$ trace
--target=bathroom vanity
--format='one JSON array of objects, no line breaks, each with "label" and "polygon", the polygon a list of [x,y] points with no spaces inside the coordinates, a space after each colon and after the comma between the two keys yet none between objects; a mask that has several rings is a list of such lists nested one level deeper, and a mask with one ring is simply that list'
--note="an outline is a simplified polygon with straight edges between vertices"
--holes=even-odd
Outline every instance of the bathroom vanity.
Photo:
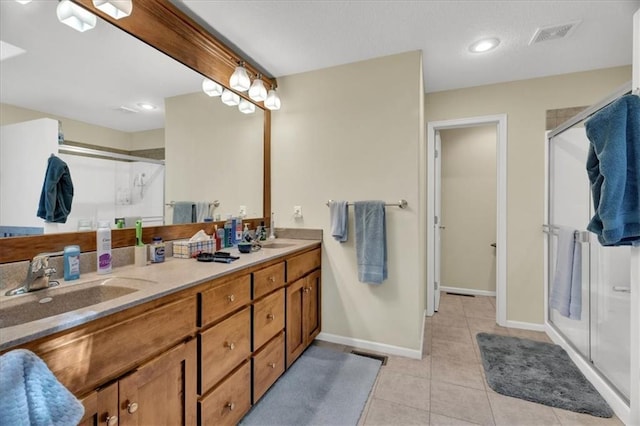
[{"label": "bathroom vanity", "polygon": [[[307,347],[320,331],[321,267],[321,249],[319,240],[278,240],[276,244],[245,256],[230,264],[204,263],[189,259],[169,259],[164,263],[140,267],[128,266],[114,270],[113,276],[147,281],[135,291],[102,303],[52,317],[4,328],[0,332],[0,348],[3,352],[17,348],[29,349],[42,358],[60,381],[83,402],[86,411],[81,425],[149,425],[236,424]],[[82,281],[97,278],[92,274]]]}]

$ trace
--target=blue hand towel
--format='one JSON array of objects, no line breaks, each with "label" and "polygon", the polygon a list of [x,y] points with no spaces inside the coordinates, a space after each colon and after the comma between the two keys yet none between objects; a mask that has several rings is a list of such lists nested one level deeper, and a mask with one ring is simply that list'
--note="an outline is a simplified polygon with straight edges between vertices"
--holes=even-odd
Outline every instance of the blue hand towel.
[{"label": "blue hand towel", "polygon": [[6,353],[0,357],[0,424],[5,425],[45,426],[54,425],[77,425],[84,413],[84,406],[56,378],[43,361],[33,353],[27,350],[17,349]]},{"label": "blue hand towel", "polygon": [[360,282],[375,284],[381,284],[387,277],[387,255],[386,238],[385,205],[384,201],[363,201],[354,203],[354,212],[356,236],[356,248],[358,268],[358,278]]},{"label": "blue hand towel", "polygon": [[586,229],[598,235],[599,242],[605,246],[631,245],[640,242],[640,97],[633,95],[626,95],[594,114],[585,124],[587,136],[591,143],[586,166],[591,185],[595,213]]},{"label": "blue hand towel", "polygon": [[581,316],[581,303],[582,281],[581,271],[582,267],[581,262],[581,246],[579,242],[575,240],[575,230],[560,226],[558,238],[556,266],[549,302],[551,308],[555,309],[562,315],[569,318],[579,320]]},{"label": "blue hand towel", "polygon": [[330,212],[331,234],[338,242],[346,242],[348,238],[348,205],[347,201],[331,201],[329,206]]},{"label": "blue hand towel", "polygon": [[59,223],[65,223],[70,212],[74,193],[73,185],[67,163],[52,154],[49,159],[37,212],[37,216],[48,222]]},{"label": "blue hand towel", "polygon": [[190,201],[184,202],[175,202],[173,209],[173,224],[195,223],[196,219],[196,206],[194,202]]}]

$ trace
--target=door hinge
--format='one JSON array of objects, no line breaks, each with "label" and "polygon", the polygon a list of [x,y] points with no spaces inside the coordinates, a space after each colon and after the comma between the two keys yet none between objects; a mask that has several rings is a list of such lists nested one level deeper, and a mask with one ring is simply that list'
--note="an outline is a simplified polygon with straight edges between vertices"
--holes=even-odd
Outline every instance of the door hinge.
[{"label": "door hinge", "polygon": [[435,157],[433,158],[438,158],[439,154],[439,151],[436,149],[434,153]]},{"label": "door hinge", "polygon": [[438,216],[435,216],[434,221],[434,223],[436,226],[439,222],[439,220]]},{"label": "door hinge", "polygon": [[434,284],[435,290],[438,290],[439,286],[439,282],[438,284],[437,280]]}]

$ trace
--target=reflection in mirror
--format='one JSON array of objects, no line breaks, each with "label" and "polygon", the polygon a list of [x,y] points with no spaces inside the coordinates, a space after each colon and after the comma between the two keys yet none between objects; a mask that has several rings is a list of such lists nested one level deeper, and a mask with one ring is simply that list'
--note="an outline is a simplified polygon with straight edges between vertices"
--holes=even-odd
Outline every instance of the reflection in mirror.
[{"label": "reflection in mirror", "polygon": [[[211,214],[238,214],[240,206],[246,206],[247,217],[262,217],[263,111],[257,108],[256,114],[244,115],[235,108],[222,105],[219,98],[210,98],[201,92],[202,76],[106,22],[101,20],[93,30],[81,34],[58,22],[55,11],[57,2],[41,1],[23,5],[13,1],[1,1],[0,6],[0,40],[24,50],[20,54],[5,59],[5,44],[0,65],[0,123],[2,130],[0,149],[0,226],[23,227],[24,233],[76,231],[81,220],[88,220],[93,224],[100,219],[143,217],[147,224],[172,223],[172,210],[164,205],[172,201],[206,202],[219,199],[220,207]],[[75,189],[71,213],[64,224],[46,224],[35,215],[50,154],[56,154],[68,164]],[[126,155],[166,160],[165,166],[145,160],[137,161],[80,155],[60,150],[58,144],[58,121],[66,143]],[[146,102],[157,107],[147,112],[139,105]]]}]

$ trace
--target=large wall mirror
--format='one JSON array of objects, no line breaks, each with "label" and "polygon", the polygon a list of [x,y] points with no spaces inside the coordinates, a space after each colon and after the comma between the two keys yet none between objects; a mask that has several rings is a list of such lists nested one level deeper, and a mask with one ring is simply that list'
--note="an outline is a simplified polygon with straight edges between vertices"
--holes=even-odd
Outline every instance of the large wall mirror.
[{"label": "large wall mirror", "polygon": [[[87,238],[82,251],[94,250],[89,233],[67,234],[77,230],[80,221],[142,217],[155,234],[178,237],[187,236],[196,225],[166,226],[174,223],[174,206],[186,200],[208,208],[206,216],[223,220],[228,215],[243,215],[256,221],[268,216],[269,194],[269,113],[258,106],[253,114],[242,114],[237,107],[224,106],[219,97],[209,97],[201,89],[204,74],[222,82],[232,58],[222,65],[216,64],[201,37],[196,46],[180,46],[189,57],[187,66],[135,37],[141,28],[142,38],[153,44],[176,44],[166,27],[173,25],[177,34],[185,32],[167,19],[189,20],[167,1],[144,1],[134,1],[134,14],[115,23],[125,31],[100,18],[92,30],[81,33],[59,22],[56,16],[57,2],[41,1],[24,5],[13,1],[0,2],[0,35],[3,58],[0,64],[0,125],[12,131],[2,134],[0,160],[13,164],[10,175],[0,169],[0,226],[23,226],[27,228],[45,222],[35,216],[49,155],[54,153],[68,163],[75,189],[74,202],[67,223],[50,225],[46,235],[8,238],[0,241],[0,263],[28,258],[33,255],[26,247],[33,246],[35,251],[59,250],[62,243]],[[67,148],[59,151],[57,127],[51,141],[42,142],[59,121]],[[77,155],[77,146],[111,152],[117,155]],[[129,245],[130,233],[124,230],[114,238],[115,245]],[[40,132],[24,139],[22,126],[35,124]],[[7,148],[7,143],[17,132],[19,143]],[[20,248],[25,254],[9,255],[12,248]],[[20,196],[10,197],[11,187],[16,188]],[[143,103],[152,104],[156,109],[144,110]],[[196,25],[189,25],[191,31],[203,32]],[[152,19],[163,21],[164,25],[153,25]],[[33,218],[34,222],[19,221],[26,217]],[[47,233],[64,232],[56,238]],[[90,8],[90,2],[77,1]]]}]

